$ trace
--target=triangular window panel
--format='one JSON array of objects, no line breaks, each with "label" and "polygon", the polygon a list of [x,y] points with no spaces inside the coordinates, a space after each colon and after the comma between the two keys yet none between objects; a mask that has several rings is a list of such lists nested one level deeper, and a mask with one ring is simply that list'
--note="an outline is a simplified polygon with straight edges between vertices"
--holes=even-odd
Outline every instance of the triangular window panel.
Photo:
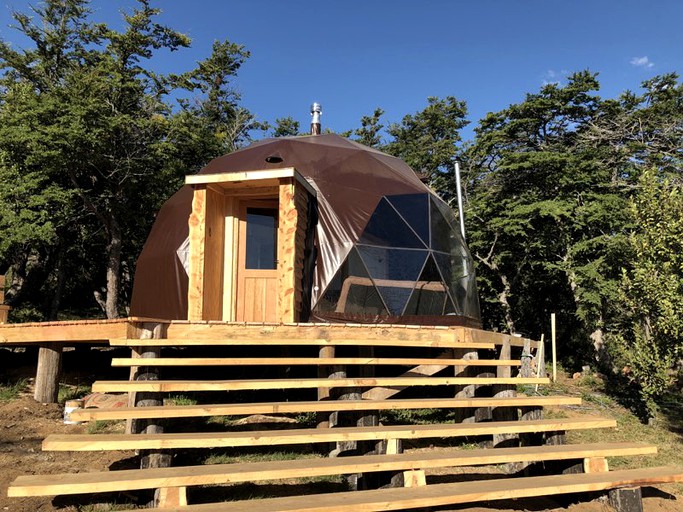
[{"label": "triangular window panel", "polygon": [[382,198],[367,224],[365,229],[360,238],[359,243],[366,244],[393,247],[424,248],[426,246],[403,220],[385,198]]},{"label": "triangular window panel", "polygon": [[318,302],[315,309],[322,312],[331,312],[343,314],[355,314],[387,316],[388,312],[355,247],[350,252],[346,259]]},{"label": "triangular window panel", "polygon": [[450,252],[452,246],[459,241],[456,240],[456,235],[451,226],[440,212],[435,206],[433,201],[430,211],[431,231],[431,239],[430,246],[433,250],[445,252]]},{"label": "triangular window panel", "polygon": [[432,255],[427,260],[427,261],[403,314],[408,315],[427,315],[438,316],[443,315],[447,304],[451,302],[449,296],[446,285],[443,282]]},{"label": "triangular window panel", "polygon": [[399,195],[386,196],[389,202],[393,205],[403,218],[412,228],[418,235],[426,245],[429,245],[430,223],[429,218],[429,194],[403,194]]},{"label": "triangular window panel", "polygon": [[443,279],[449,290],[451,298],[456,306],[456,312],[461,313],[461,308],[457,307],[461,304],[466,300],[467,289],[463,290],[460,282],[464,271],[463,262],[449,254],[438,253],[436,252],[433,254],[439,270],[442,275]]},{"label": "triangular window panel", "polygon": [[405,282],[411,284],[407,287],[411,290],[425,263],[428,253],[427,251],[401,249],[356,245],[357,248],[372,278],[378,286],[384,285],[379,280],[389,280]]},{"label": "triangular window panel", "polygon": [[377,286],[378,289],[392,316],[401,316],[411,295],[412,289],[410,288],[393,287]]}]

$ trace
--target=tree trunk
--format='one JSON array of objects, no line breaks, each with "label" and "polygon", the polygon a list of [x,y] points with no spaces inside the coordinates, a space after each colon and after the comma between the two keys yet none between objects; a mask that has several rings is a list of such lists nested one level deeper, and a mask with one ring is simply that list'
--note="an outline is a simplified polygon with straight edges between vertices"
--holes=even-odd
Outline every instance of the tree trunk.
[{"label": "tree trunk", "polygon": [[114,217],[110,218],[109,235],[109,242],[107,246],[107,290],[105,306],[105,313],[108,318],[119,318],[118,307],[118,300],[120,285],[120,272],[122,248],[122,236],[120,226]]},{"label": "tree trunk", "polygon": [[58,403],[59,379],[61,370],[62,354],[62,345],[54,343],[41,346],[39,353],[35,384],[34,397],[35,400],[42,403]]},{"label": "tree trunk", "polygon": [[64,261],[65,249],[63,245],[60,245],[56,265],[56,271],[57,275],[56,284],[49,311],[48,320],[56,320],[58,315],[66,276],[66,271]]},{"label": "tree trunk", "polygon": [[505,321],[507,329],[510,334],[515,334],[515,324],[512,315],[512,309],[508,299],[511,293],[511,287],[510,282],[505,275],[501,273],[499,276],[500,280],[503,285],[503,291],[497,296],[503,308]]}]

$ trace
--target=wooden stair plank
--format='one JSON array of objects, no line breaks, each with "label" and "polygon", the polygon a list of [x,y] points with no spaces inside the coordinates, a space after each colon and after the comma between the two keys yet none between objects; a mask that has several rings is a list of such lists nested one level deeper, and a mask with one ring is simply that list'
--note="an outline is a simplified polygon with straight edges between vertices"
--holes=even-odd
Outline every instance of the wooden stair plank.
[{"label": "wooden stair plank", "polygon": [[168,392],[191,391],[225,391],[248,390],[291,389],[355,387],[398,386],[435,386],[458,385],[488,385],[549,384],[548,378],[446,377],[382,377],[378,378],[349,378],[331,379],[327,378],[299,379],[234,380],[217,380],[211,381],[195,380],[97,381],[92,385],[93,392]]},{"label": "wooden stair plank", "polygon": [[600,491],[625,486],[640,486],[664,483],[683,482],[683,468],[673,467],[658,467],[654,468],[622,470],[599,473],[557,475],[437,484],[407,488],[394,488],[336,493],[194,505],[163,509],[167,512],[242,512],[246,510],[253,512],[371,512],[451,505],[493,500]]},{"label": "wooden stair plank", "polygon": [[378,471],[397,471],[418,468],[422,469],[538,461],[581,459],[591,457],[606,457],[648,455],[657,453],[656,446],[643,443],[609,443],[601,444],[567,445],[465,450],[454,450],[434,452],[412,452],[394,455],[373,455],[332,458],[305,459],[160,468],[155,468],[87,473],[19,476],[8,487],[8,497],[39,496],[139,490],[150,488],[210,485],[271,480],[287,478],[312,477]]},{"label": "wooden stair plank", "polygon": [[407,347],[454,348],[489,349],[495,349],[495,343],[482,341],[472,342],[467,342],[450,339],[402,339],[398,338],[378,339],[356,339],[294,338],[290,339],[284,338],[254,338],[211,338],[203,339],[199,338],[161,339],[144,339],[111,338],[109,342],[111,346],[169,346],[296,346],[374,346]]},{"label": "wooden stair plank", "polygon": [[505,433],[531,433],[617,427],[614,419],[586,417],[582,418],[476,423],[383,426],[369,427],[341,427],[326,429],[306,428],[302,429],[228,432],[147,434],[143,435],[125,434],[82,434],[76,435],[54,434],[47,437],[43,442],[42,449],[48,451],[83,451],[194,448],[252,446],[267,446],[317,443],[341,441],[371,441],[391,439],[419,439],[424,438],[478,436]]},{"label": "wooden stair plank", "polygon": [[[426,364],[441,365],[442,367],[451,366],[521,366],[521,360],[507,360],[483,359],[475,360],[436,358],[404,358],[342,357],[331,358],[319,357],[270,357],[254,358],[230,357],[226,358],[222,357],[208,358],[161,357],[145,360],[145,366],[227,366],[286,365],[387,365],[408,366]],[[112,367],[140,366],[140,358],[112,358]]]},{"label": "wooden stair plank", "polygon": [[570,405],[581,405],[581,397],[525,396],[516,397],[496,398],[481,397],[471,398],[371,400],[349,400],[303,401],[224,404],[214,404],[175,406],[77,409],[72,412],[70,418],[74,421],[81,421],[142,418],[171,418],[262,414],[278,414],[312,412],[358,411],[379,410],[496,407],[536,407]]}]

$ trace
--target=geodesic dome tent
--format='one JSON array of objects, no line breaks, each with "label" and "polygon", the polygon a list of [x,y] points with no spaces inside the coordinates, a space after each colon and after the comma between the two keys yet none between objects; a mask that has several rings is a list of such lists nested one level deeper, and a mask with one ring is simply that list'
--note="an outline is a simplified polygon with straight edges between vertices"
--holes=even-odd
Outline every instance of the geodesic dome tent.
[{"label": "geodesic dome tent", "polygon": [[[238,178],[253,170],[294,169],[310,191],[307,207],[306,261],[294,271],[297,279],[303,281],[302,298],[310,306],[302,309],[297,321],[328,321],[374,323],[405,323],[431,325],[480,325],[480,313],[472,258],[459,232],[457,219],[447,204],[428,188],[403,161],[333,134],[324,135],[267,139],[210,162],[199,174]],[[131,310],[131,315],[172,319],[187,319],[188,269],[186,259],[188,240],[188,219],[192,211],[192,189],[186,185],[164,204],[160,211],[137,264]],[[263,208],[253,210],[254,231],[234,240],[235,245],[252,243],[258,236]],[[264,251],[272,253],[276,241],[268,240]],[[235,320],[229,310],[224,308],[222,320]]]}]

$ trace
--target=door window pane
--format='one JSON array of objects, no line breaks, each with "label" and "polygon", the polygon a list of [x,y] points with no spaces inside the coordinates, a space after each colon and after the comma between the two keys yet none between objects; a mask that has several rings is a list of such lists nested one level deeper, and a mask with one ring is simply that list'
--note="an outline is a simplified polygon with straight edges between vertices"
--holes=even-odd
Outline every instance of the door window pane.
[{"label": "door window pane", "polygon": [[247,207],[247,214],[246,245],[246,269],[252,269],[273,270],[277,268],[277,246],[278,212],[277,208],[261,208]]}]

